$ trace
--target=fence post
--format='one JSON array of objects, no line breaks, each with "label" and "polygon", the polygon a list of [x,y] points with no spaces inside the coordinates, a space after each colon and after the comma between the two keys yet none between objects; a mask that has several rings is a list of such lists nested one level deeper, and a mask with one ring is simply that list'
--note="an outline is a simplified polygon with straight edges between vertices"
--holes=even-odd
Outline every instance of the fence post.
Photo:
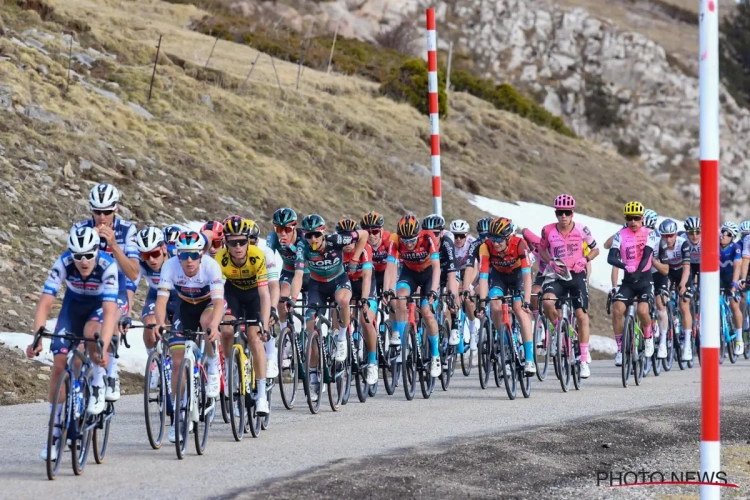
[{"label": "fence post", "polygon": [[451,67],[452,59],[453,45],[453,41],[451,41],[449,45],[449,50],[448,55],[446,75],[446,92],[447,94],[450,90],[450,83]]},{"label": "fence post", "polygon": [[269,54],[275,74],[277,81],[278,86],[281,93],[282,97],[284,96],[283,88],[282,88],[277,70],[275,66],[274,57]]},{"label": "fence post", "polygon": [[333,41],[330,53],[329,58],[327,69],[327,74],[330,74],[332,59],[337,38],[337,33],[339,28],[339,24],[337,23],[335,30]]},{"label": "fence post", "polygon": [[300,56],[298,64],[298,72],[296,84],[296,90],[300,89],[299,88],[299,83],[302,70],[303,66],[304,58],[309,41],[307,44],[305,39],[302,39],[301,44]]},{"label": "fence post", "polygon": [[215,42],[210,53],[206,62],[204,66],[204,71],[207,69],[208,65],[213,54],[216,46],[218,43],[220,35],[217,35],[215,41]]},{"label": "fence post", "polygon": [[68,32],[68,33],[70,37],[69,50],[69,61],[67,73],[66,94],[67,93],[69,89],[70,77],[72,62],[72,49],[73,35],[73,31]]},{"label": "fence post", "polygon": [[242,91],[244,88],[251,75],[262,52],[258,52],[255,59],[252,64],[250,69],[238,92],[238,93]]},{"label": "fence post", "polygon": [[438,88],[437,55],[436,27],[435,22],[435,9],[430,7],[427,11],[427,37],[428,59],[428,80],[431,144],[432,187],[433,193],[433,213],[442,215],[441,176],[439,132],[439,103]]},{"label": "fence post", "polygon": [[155,58],[150,85],[148,99],[149,103],[151,98],[157,64],[160,51],[160,47],[163,35],[160,35],[159,41],[158,41],[156,57]]}]

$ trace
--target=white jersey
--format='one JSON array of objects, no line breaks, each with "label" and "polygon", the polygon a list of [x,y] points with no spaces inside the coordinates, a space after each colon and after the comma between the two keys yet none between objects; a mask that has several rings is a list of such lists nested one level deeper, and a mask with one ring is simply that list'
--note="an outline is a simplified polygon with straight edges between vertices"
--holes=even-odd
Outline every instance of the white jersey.
[{"label": "white jersey", "polygon": [[[470,248],[475,239],[472,235],[467,235],[465,244],[460,248],[455,246],[455,259],[458,269],[461,270],[465,269],[466,266]],[[447,233],[452,235],[450,232]]]},{"label": "white jersey", "polygon": [[277,251],[273,250],[267,246],[262,246],[265,256],[268,279],[269,282],[275,281],[279,281],[279,278],[281,266],[281,257]]},{"label": "white jersey", "polygon": [[195,276],[188,277],[184,272],[177,256],[170,258],[162,266],[157,295],[162,296],[169,296],[172,289],[176,290],[178,295],[181,299],[191,303],[197,303],[207,299],[222,299],[224,295],[224,288],[221,268],[218,262],[205,253],[201,259],[199,269]]}]

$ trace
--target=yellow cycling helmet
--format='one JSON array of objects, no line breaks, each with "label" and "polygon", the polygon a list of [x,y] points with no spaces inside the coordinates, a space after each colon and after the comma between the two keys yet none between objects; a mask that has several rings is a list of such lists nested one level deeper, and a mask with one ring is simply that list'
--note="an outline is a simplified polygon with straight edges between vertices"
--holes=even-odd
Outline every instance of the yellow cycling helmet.
[{"label": "yellow cycling helmet", "polygon": [[234,215],[227,219],[224,224],[224,234],[230,236],[249,236],[250,228],[247,220],[239,216]]},{"label": "yellow cycling helmet", "polygon": [[643,216],[645,209],[642,203],[635,201],[631,201],[626,204],[623,210],[623,214],[626,216]]}]

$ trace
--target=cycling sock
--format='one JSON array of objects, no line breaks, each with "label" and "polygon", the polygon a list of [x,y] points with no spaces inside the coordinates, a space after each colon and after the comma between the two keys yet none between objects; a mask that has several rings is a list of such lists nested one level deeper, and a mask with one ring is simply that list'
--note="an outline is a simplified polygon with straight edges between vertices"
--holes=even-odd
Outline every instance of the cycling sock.
[{"label": "cycling sock", "polygon": [[103,380],[106,370],[102,367],[98,365],[93,366],[92,386],[104,387],[104,380]]},{"label": "cycling sock", "polygon": [[401,341],[402,345],[403,343],[404,332],[405,328],[406,322],[396,321],[392,324],[394,325],[394,330],[399,333],[399,337]]},{"label": "cycling sock", "polygon": [[[58,404],[56,413],[55,418],[55,424],[59,424],[61,419],[61,415],[63,407],[63,404]],[[61,428],[57,425],[53,430],[53,437],[60,437],[61,433]],[[49,412],[52,413],[53,409],[53,405],[54,404],[50,403],[50,408]]]},{"label": "cycling sock", "polygon": [[206,356],[206,370],[208,374],[217,374],[219,371],[218,367],[219,359],[218,353],[211,356]]},{"label": "cycling sock", "polygon": [[438,357],[439,355],[438,344],[438,337],[439,336],[435,335],[434,336],[430,336],[428,337],[430,345],[431,351],[431,356],[434,357]]},{"label": "cycling sock", "polygon": [[376,351],[370,351],[368,354],[368,363],[372,365],[377,365],[377,355]]},{"label": "cycling sock", "polygon": [[107,377],[112,378],[116,378],[117,374],[117,360],[112,353],[109,353],[109,360],[107,370]]},{"label": "cycling sock", "polygon": [[287,324],[287,321],[280,321],[279,326],[280,324],[280,330],[282,331],[286,328]]},{"label": "cycling sock", "polygon": [[338,331],[337,338],[338,342],[344,342],[346,339],[346,335],[348,330],[348,326],[341,326]]},{"label": "cycling sock", "polygon": [[589,343],[580,343],[581,358],[581,362],[588,362],[589,350]]},{"label": "cycling sock", "polygon": [[533,360],[533,341],[529,341],[527,342],[523,342],[524,347],[524,351],[526,355],[526,361]]},{"label": "cycling sock", "polygon": [[147,356],[151,354],[156,349],[152,348],[146,348]]},{"label": "cycling sock", "polygon": [[735,328],[734,330],[734,334],[738,340],[739,341],[741,342],[742,340],[742,329],[740,328]]},{"label": "cycling sock", "polygon": [[264,344],[266,353],[268,358],[272,357],[276,354],[277,350],[276,343],[276,339],[271,336],[268,341],[267,340]]},{"label": "cycling sock", "polygon": [[622,334],[618,334],[620,335],[615,335],[615,338],[617,346],[618,353],[621,352],[622,348]]},{"label": "cycling sock", "polygon": [[265,398],[266,396],[266,380],[267,379],[263,378],[261,379],[257,379],[256,382],[257,392],[258,398]]},{"label": "cycling sock", "polygon": [[[662,332],[663,333],[667,331],[667,322],[668,318],[666,310],[664,311],[658,311],[657,314],[658,318],[657,321],[659,326],[660,332]],[[663,339],[667,336],[666,335],[662,335],[662,339]]]},{"label": "cycling sock", "polygon": [[475,334],[476,332],[476,326],[475,321],[471,320],[467,320],[468,324],[469,331],[471,334]]},{"label": "cycling sock", "polygon": [[651,339],[652,337],[651,325],[647,325],[644,329],[643,333],[645,339]]}]

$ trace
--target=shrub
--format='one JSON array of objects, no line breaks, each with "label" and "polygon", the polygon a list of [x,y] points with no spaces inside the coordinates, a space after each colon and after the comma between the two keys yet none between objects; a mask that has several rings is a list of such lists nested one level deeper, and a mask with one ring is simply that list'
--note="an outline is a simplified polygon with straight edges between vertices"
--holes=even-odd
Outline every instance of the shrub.
[{"label": "shrub", "polygon": [[[394,68],[380,86],[380,93],[394,100],[408,102],[422,114],[429,115],[428,69],[425,60],[415,58],[408,60],[398,68]],[[438,98],[439,114],[440,118],[447,116],[447,95],[445,91],[445,73],[438,71]]]},{"label": "shrub", "polygon": [[586,103],[585,115],[589,124],[597,131],[612,126],[621,124],[622,120],[619,116],[619,102],[616,96],[611,95],[600,77],[587,79],[587,87],[585,95]]},{"label": "shrub", "polygon": [[615,145],[619,154],[626,157],[635,157],[640,155],[640,143],[638,139],[634,137],[628,142],[621,140],[616,141]]}]

